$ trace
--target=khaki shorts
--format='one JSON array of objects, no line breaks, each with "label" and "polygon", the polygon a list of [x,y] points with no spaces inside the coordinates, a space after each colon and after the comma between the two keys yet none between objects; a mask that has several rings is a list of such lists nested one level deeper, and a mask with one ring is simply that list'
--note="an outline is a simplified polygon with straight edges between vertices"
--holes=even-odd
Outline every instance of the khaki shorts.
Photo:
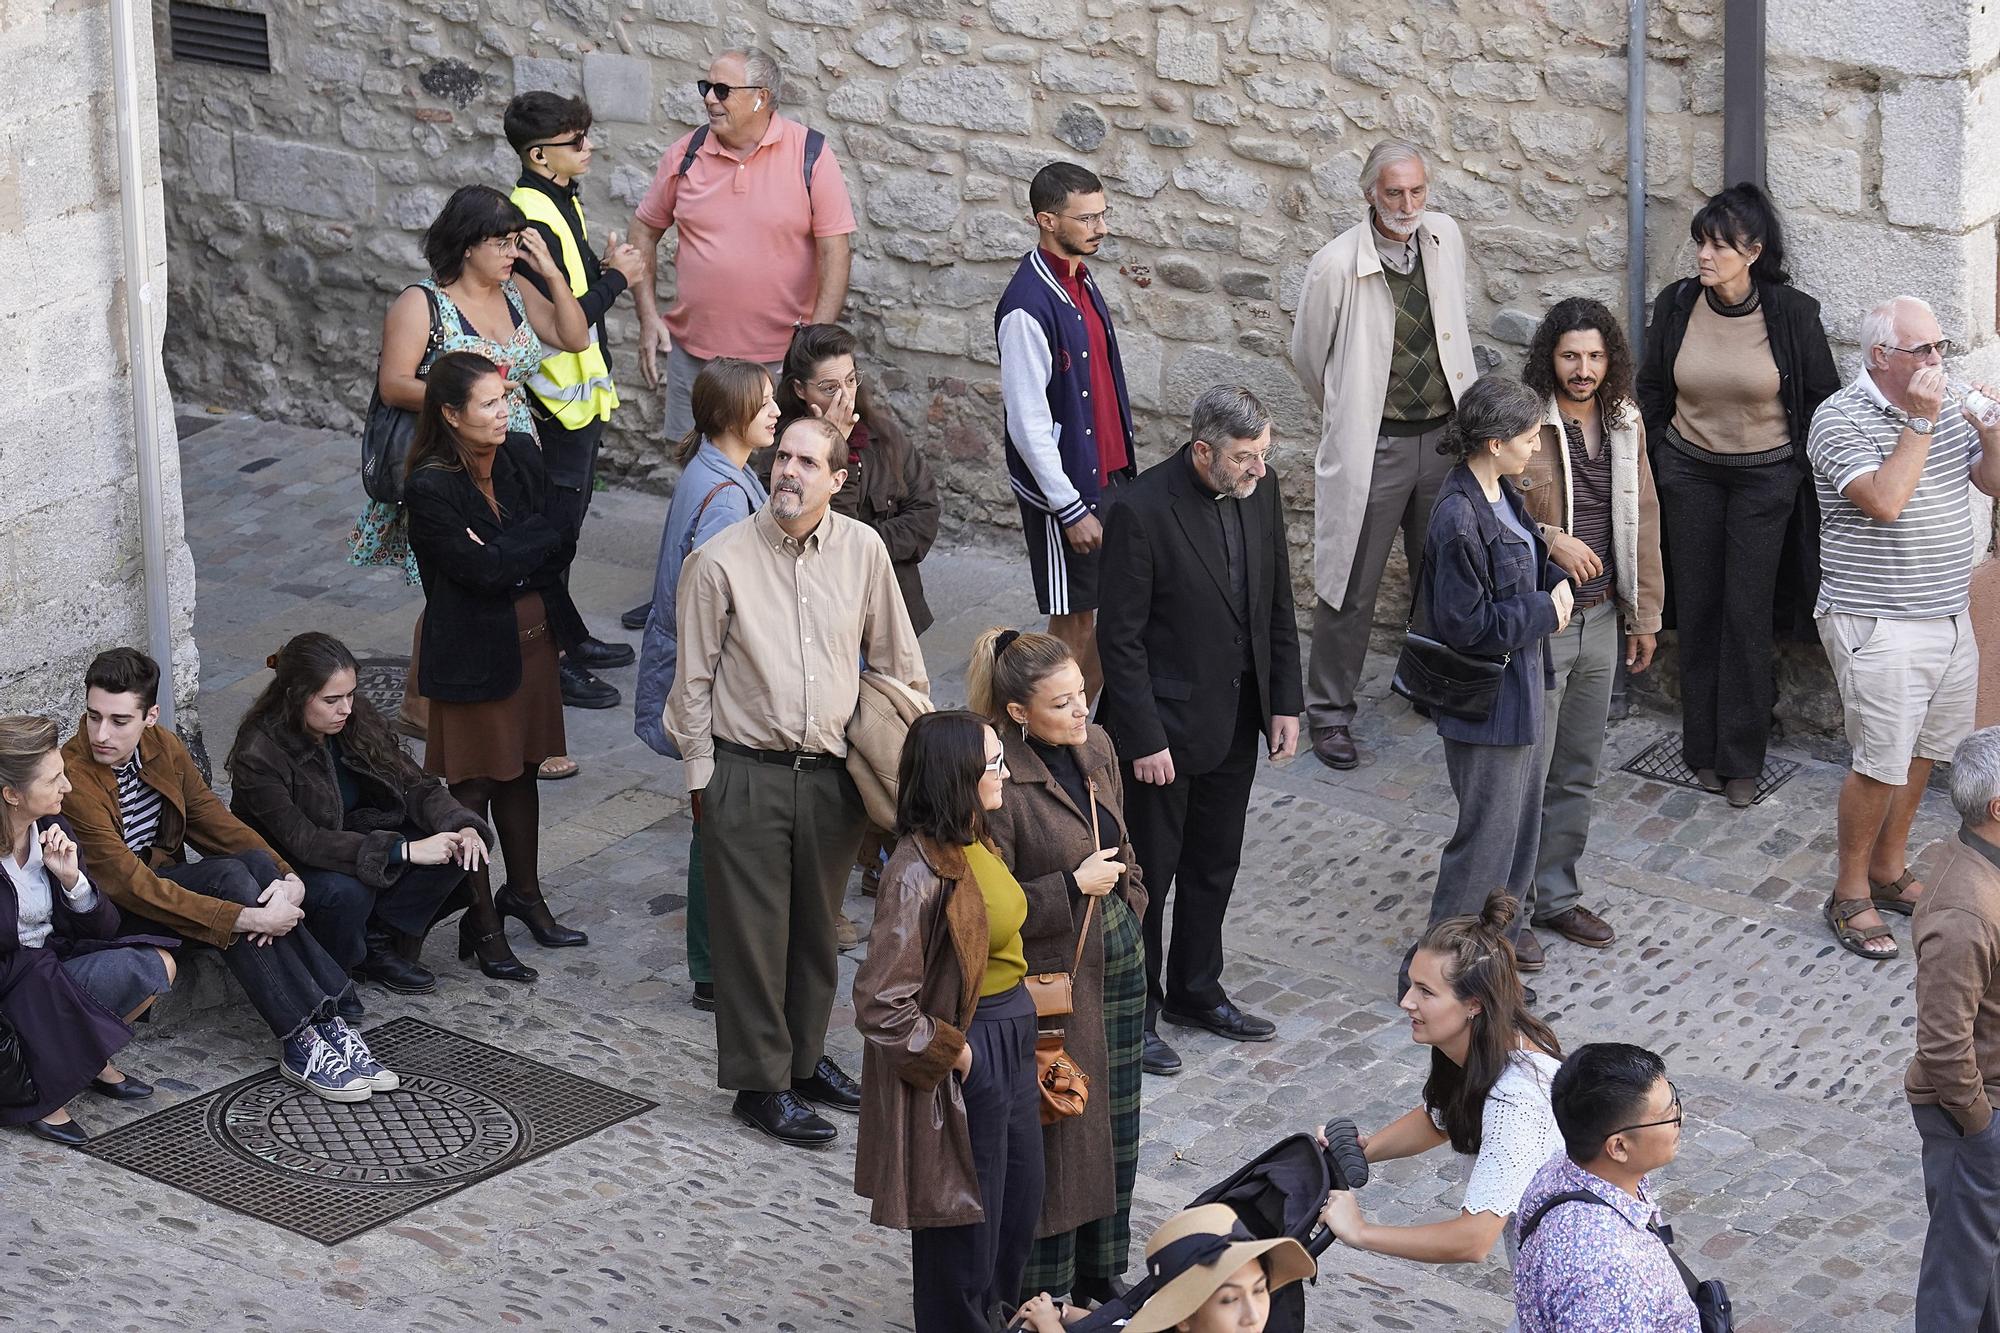
[{"label": "khaki shorts", "polygon": [[1818,616],[1817,626],[1843,701],[1846,736],[1853,750],[1852,769],[1864,776],[1895,787],[1906,783],[1911,759],[1949,760],[1958,744],[1974,729],[1978,671],[1978,656],[1969,614],[1916,620],[1878,618],[1835,611]]}]

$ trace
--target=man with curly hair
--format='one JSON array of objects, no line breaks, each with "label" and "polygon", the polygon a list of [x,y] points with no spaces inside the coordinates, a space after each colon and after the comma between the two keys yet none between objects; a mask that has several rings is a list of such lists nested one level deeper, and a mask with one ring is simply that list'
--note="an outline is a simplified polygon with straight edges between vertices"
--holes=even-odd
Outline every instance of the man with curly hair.
[{"label": "man with curly hair", "polygon": [[[1551,558],[1572,576],[1577,593],[1570,623],[1548,641],[1555,668],[1541,755],[1545,776],[1540,844],[1533,892],[1527,905],[1530,921],[1585,947],[1606,948],[1616,937],[1611,927],[1581,902],[1576,866],[1585,847],[1621,643],[1627,670],[1642,673],[1651,663],[1660,626],[1663,588],[1659,513],[1640,415],[1633,394],[1633,357],[1614,313],[1598,301],[1573,297],[1556,304],[1537,328],[1522,378],[1547,404],[1541,445],[1520,484],[1525,503],[1550,547]],[[1540,970],[1543,952],[1531,930],[1524,928],[1516,947],[1522,971]]]}]

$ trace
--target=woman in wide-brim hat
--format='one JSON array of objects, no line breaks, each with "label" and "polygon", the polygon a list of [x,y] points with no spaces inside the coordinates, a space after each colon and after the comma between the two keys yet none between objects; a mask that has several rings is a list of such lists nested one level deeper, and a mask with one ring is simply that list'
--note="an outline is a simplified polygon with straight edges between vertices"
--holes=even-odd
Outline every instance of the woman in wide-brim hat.
[{"label": "woman in wide-brim hat", "polygon": [[[1124,1326],[1126,1333],[1261,1333],[1268,1319],[1271,1292],[1316,1274],[1316,1264],[1299,1243],[1292,1238],[1254,1239],[1227,1204],[1210,1204],[1181,1211],[1161,1226],[1146,1246],[1148,1276],[1160,1285]],[[1061,1306],[1042,1293],[1021,1308],[1028,1327],[1038,1333],[1058,1333],[1068,1320],[1083,1318],[1083,1310]]]}]

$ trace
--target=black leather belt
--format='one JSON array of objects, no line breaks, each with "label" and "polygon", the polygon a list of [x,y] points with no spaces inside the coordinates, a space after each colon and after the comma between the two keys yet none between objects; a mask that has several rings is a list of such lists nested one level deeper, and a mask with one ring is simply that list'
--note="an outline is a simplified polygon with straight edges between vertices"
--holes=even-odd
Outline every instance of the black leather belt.
[{"label": "black leather belt", "polygon": [[782,751],[762,750],[719,738],[715,738],[714,745],[717,751],[747,758],[763,763],[788,767],[800,773],[844,765],[844,758],[821,752],[803,751]]}]

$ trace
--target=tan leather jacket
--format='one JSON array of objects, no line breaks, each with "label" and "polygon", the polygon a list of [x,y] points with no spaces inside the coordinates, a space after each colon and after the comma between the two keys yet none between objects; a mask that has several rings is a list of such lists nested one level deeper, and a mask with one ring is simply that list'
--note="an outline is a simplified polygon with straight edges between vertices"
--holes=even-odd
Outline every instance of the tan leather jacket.
[{"label": "tan leather jacket", "polygon": [[976,1008],[989,947],[986,907],[961,849],[907,836],[898,843],[881,877],[867,957],[854,978],[855,1023],[863,1038],[862,1093],[855,1180],[856,1193],[872,1200],[871,1219],[878,1225],[906,1229],[968,1225],[984,1220],[964,1104],[953,1068]]},{"label": "tan leather jacket", "polygon": [[[1612,454],[1613,482],[1612,506],[1614,595],[1627,634],[1654,634],[1660,630],[1664,594],[1659,507],[1647,453],[1645,429],[1636,406],[1628,402],[1605,412],[1604,438]],[[1554,531],[1569,532],[1574,521],[1574,500],[1567,441],[1556,401],[1547,401],[1540,448],[1531,458],[1527,472],[1515,482],[1526,507],[1546,539]]]}]

